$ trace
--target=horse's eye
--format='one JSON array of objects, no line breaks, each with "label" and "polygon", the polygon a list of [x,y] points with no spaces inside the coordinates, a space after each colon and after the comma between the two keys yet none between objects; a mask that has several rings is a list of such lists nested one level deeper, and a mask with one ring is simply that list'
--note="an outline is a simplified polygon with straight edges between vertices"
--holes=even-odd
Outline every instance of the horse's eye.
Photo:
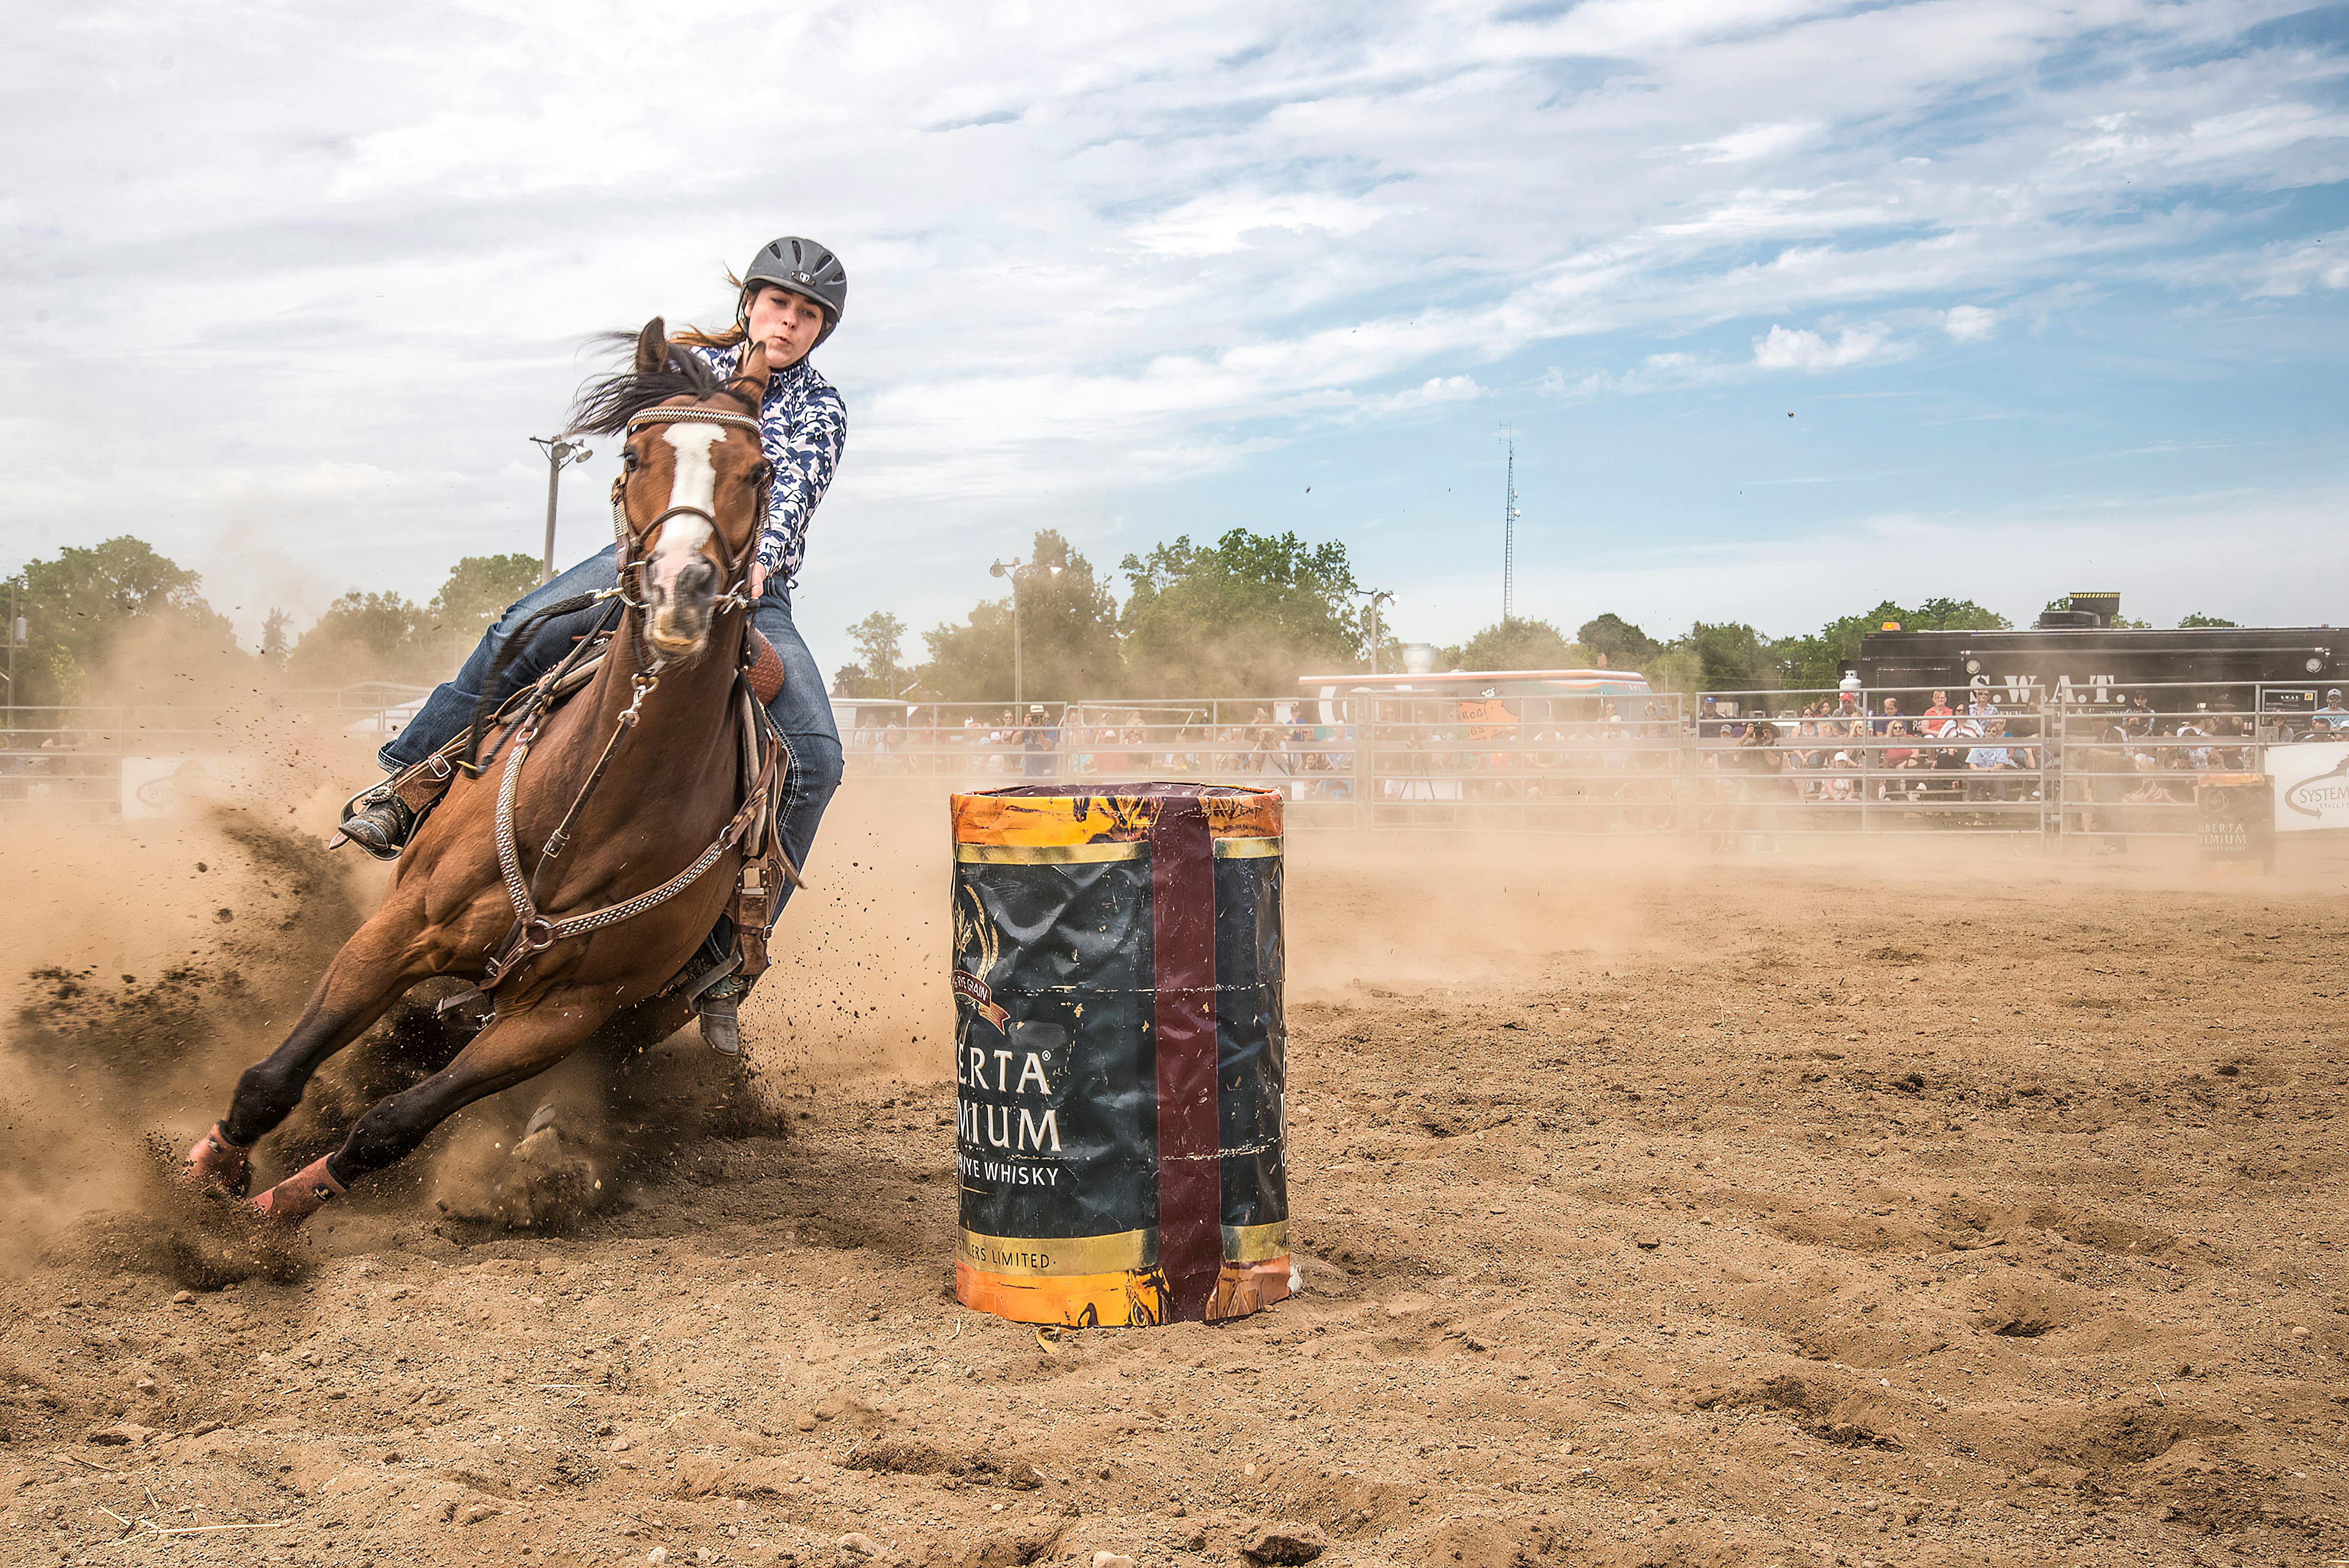
[{"label": "horse's eye", "polygon": [[635,448],[624,448],[622,462],[624,470],[633,472],[640,466],[640,460]]},{"label": "horse's eye", "polygon": [[771,478],[774,472],[773,464],[769,461],[762,460],[750,470],[748,474],[749,483],[755,486],[764,484]]}]

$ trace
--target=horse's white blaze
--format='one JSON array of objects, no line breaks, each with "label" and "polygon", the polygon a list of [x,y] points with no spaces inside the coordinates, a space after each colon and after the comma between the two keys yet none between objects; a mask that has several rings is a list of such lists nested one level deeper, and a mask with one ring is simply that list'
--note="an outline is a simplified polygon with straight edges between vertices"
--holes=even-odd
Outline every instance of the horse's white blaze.
[{"label": "horse's white blaze", "polygon": [[[716,472],[710,448],[729,433],[721,427],[698,422],[669,424],[664,433],[676,456],[669,508],[690,507],[705,514],[714,512]],[[703,549],[713,531],[706,517],[689,514],[670,515],[661,529],[653,563],[653,581],[664,588],[671,585],[682,566]]]}]

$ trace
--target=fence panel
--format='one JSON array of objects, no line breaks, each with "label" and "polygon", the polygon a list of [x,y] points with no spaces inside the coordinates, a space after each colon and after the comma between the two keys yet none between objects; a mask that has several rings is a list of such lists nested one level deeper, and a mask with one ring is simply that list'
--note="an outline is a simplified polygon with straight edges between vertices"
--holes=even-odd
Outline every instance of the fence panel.
[{"label": "fence panel", "polygon": [[[2180,839],[2195,832],[2194,781],[2206,774],[2262,772],[2267,745],[2302,739],[2326,718],[2279,704],[2259,687],[2137,686],[2121,701],[2102,688],[2054,703],[2034,687],[1723,691],[1680,697],[1530,696],[1487,702],[1402,692],[1312,698],[1114,699],[1036,704],[836,701],[849,774],[858,787],[927,797],[1027,781],[1124,783],[1167,777],[1279,788],[1297,827],[1516,831],[1597,835],[1709,834],[1723,844],[1782,834],[1988,833],[2115,849],[2138,839]],[[232,753],[220,709],[129,708],[7,709],[0,722],[0,809],[112,813],[138,785],[125,762]],[[275,697],[371,749],[412,716],[421,689],[379,686]]]}]

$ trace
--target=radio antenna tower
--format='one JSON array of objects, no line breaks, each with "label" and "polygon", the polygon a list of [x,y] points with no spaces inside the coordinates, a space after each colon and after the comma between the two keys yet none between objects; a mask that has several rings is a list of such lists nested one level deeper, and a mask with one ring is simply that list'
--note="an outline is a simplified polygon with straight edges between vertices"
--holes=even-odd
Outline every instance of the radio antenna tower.
[{"label": "radio antenna tower", "polygon": [[1505,623],[1513,618],[1514,559],[1514,541],[1515,524],[1519,518],[1518,497],[1514,483],[1514,439],[1512,427],[1504,424],[1503,430],[1507,451],[1505,512],[1504,589],[1503,619]]}]

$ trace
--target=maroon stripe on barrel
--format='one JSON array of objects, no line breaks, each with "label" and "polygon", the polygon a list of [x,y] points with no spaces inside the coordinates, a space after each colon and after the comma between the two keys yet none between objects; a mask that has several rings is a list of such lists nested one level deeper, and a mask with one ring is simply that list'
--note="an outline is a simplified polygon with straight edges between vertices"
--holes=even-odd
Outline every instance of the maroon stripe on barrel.
[{"label": "maroon stripe on barrel", "polygon": [[1158,1104],[1160,1262],[1168,1285],[1173,1320],[1201,1321],[1212,1300],[1223,1261],[1217,1079],[1214,877],[1210,827],[1198,795],[1170,793],[1159,798],[1151,835],[1155,1004],[1155,1073]]}]

